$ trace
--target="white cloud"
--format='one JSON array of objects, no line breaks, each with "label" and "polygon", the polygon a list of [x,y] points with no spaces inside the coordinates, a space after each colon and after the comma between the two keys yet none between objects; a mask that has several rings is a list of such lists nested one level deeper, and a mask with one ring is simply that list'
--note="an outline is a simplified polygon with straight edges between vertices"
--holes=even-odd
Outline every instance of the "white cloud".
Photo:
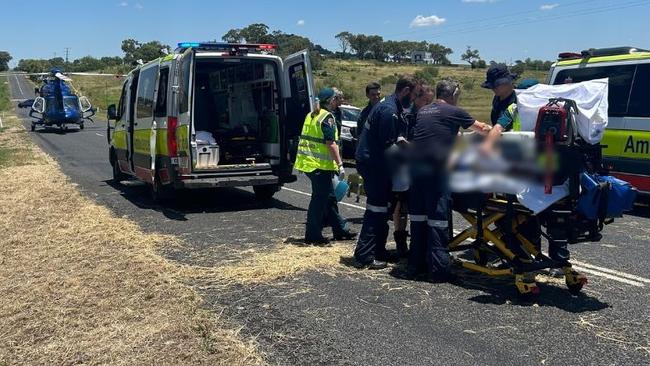
[{"label": "white cloud", "polygon": [[143,5],[142,5],[139,3],[135,3],[134,8],[139,9],[143,9]]},{"label": "white cloud", "polygon": [[443,24],[447,19],[439,17],[435,15],[427,16],[417,15],[410,24],[410,28],[420,27],[424,27],[437,26]]},{"label": "white cloud", "polygon": [[305,24],[305,20],[301,20],[303,19],[299,20],[298,19],[297,24],[299,26],[304,26]]},{"label": "white cloud", "polygon": [[128,6],[128,2],[124,1],[123,1],[119,3],[118,2],[118,6],[122,7],[126,7]]},{"label": "white cloud", "polygon": [[545,4],[540,6],[540,10],[545,11],[554,9],[560,5],[557,3],[553,3],[555,4]]}]

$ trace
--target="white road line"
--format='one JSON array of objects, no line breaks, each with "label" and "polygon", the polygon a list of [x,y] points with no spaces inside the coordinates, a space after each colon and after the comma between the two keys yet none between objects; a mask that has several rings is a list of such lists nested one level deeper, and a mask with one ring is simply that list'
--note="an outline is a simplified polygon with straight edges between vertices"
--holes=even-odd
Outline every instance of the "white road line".
[{"label": "white road line", "polygon": [[[645,287],[644,283],[650,284],[650,279],[603,267],[593,265],[572,259],[571,262],[574,268],[583,272],[608,279],[638,287]],[[285,187],[281,189],[291,192],[306,196],[311,197],[310,193],[305,192]],[[339,202],[340,205],[356,208],[362,210],[366,210],[362,206],[351,204],[344,202]],[[454,234],[457,235],[461,231],[454,230]]]},{"label": "white road line", "polygon": [[16,82],[16,83],[18,86],[19,90],[21,94],[21,96],[24,96],[24,94],[17,76],[14,75]]},{"label": "white road line", "polygon": [[[573,269],[574,268],[582,272],[609,279],[623,283],[625,283],[637,287],[644,287],[643,283],[616,276],[603,272],[579,266],[580,265],[573,265]],[[577,261],[571,260],[572,263],[576,263]]]},{"label": "white road line", "polygon": [[614,270],[606,268],[593,265],[579,261],[575,260],[571,260],[572,263],[581,267],[584,267],[613,275],[644,283],[650,284],[650,279]]},{"label": "white road line", "polygon": [[94,133],[98,136],[104,137],[102,136],[105,136],[99,133]]}]

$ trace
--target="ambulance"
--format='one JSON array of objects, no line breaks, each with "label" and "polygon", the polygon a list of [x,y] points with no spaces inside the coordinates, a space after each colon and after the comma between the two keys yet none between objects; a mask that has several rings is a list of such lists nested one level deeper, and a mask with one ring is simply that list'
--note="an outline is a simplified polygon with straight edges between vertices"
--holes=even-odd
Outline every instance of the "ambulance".
[{"label": "ambulance", "polygon": [[609,122],[601,143],[606,146],[603,151],[605,167],[614,175],[632,184],[642,193],[650,194],[650,51],[629,47],[585,50],[580,53],[561,53],[558,60],[550,70],[548,84],[559,84],[580,82],[594,79],[609,78]]},{"label": "ambulance", "polygon": [[305,116],[313,109],[314,84],[307,50],[298,52],[283,59],[275,55],[276,46],[269,44],[243,44],[182,42],[173,53],[139,66],[128,74],[123,84],[119,104],[108,106],[108,128],[109,158],[115,183],[131,178],[147,182],[156,200],[173,198],[177,190],[225,187],[251,187],[258,198],[269,199],[286,183],[296,181],[292,171],[297,143]]}]

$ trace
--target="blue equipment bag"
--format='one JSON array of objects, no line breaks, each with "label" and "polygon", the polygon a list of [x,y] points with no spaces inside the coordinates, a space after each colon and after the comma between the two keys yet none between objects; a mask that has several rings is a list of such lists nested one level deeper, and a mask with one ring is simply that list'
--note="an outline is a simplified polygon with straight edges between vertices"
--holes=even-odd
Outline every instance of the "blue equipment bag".
[{"label": "blue equipment bag", "polygon": [[588,219],[599,220],[621,217],[624,212],[632,210],[637,194],[637,190],[627,182],[621,180],[611,176],[590,175],[586,173],[581,173],[581,181],[582,193],[578,199],[577,206],[578,211]]}]

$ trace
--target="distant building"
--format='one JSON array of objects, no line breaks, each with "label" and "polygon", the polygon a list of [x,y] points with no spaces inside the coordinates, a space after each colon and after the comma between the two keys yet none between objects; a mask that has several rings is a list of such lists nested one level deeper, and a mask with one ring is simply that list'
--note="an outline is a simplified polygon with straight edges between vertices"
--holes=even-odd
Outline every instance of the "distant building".
[{"label": "distant building", "polygon": [[411,54],[411,62],[414,63],[433,64],[436,62],[435,61],[432,57],[432,56],[431,52],[423,51],[412,51]]}]

